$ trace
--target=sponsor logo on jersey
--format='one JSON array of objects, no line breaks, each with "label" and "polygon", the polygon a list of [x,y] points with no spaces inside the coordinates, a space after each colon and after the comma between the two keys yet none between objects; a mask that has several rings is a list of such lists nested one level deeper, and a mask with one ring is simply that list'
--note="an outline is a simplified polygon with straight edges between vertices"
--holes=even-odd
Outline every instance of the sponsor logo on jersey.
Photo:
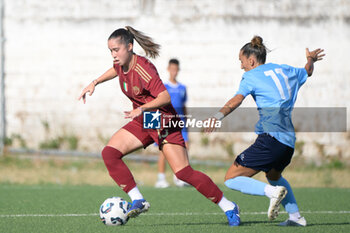
[{"label": "sponsor logo on jersey", "polygon": [[137,86],[133,86],[133,91],[135,95],[141,94],[140,93],[140,88]]}]

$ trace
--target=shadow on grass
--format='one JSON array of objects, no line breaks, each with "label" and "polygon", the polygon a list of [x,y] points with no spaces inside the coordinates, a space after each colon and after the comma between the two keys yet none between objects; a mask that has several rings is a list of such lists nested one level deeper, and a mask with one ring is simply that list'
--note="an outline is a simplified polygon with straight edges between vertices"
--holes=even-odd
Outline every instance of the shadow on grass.
[{"label": "shadow on grass", "polygon": [[260,224],[268,225],[272,225],[276,224],[274,222],[266,221],[242,221],[240,225],[241,226],[248,226],[257,224],[262,225]]},{"label": "shadow on grass", "polygon": [[309,224],[307,225],[308,227],[313,226],[330,226],[334,225],[332,226],[343,225],[350,225],[350,222],[343,222],[339,223],[321,223]]},{"label": "shadow on grass", "polygon": [[[255,226],[255,225],[266,226],[280,227],[282,228],[285,226],[279,226],[277,222],[261,221],[243,221],[245,222],[241,222],[240,227]],[[181,227],[188,226],[228,226],[228,222],[211,222],[213,223],[205,222],[196,222],[191,223],[182,223],[181,222]],[[340,223],[326,223],[312,224],[308,224],[307,227],[318,226],[333,226],[350,225],[350,222],[342,222]],[[176,227],[180,226],[178,223],[161,223],[157,224],[154,224],[146,225],[152,227],[168,226],[168,227],[172,226]],[[290,226],[287,228],[295,228],[295,226]]]},{"label": "shadow on grass", "polygon": [[[147,225],[143,224],[142,227],[160,227],[165,226],[169,227],[172,226],[176,227],[193,226],[228,226],[228,222],[198,222],[184,223],[182,222],[181,224],[177,223],[163,223],[151,224]],[[268,221],[245,221],[240,224],[240,226],[249,226],[259,224],[268,224],[272,225],[274,224]],[[134,225],[136,224],[132,225],[134,227],[141,226],[139,225]]]}]

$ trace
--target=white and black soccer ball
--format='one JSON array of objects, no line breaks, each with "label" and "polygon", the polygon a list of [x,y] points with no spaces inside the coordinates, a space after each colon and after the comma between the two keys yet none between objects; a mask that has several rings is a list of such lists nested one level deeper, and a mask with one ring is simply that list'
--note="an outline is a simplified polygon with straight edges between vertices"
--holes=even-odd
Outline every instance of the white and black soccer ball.
[{"label": "white and black soccer ball", "polygon": [[114,226],[126,224],[129,218],[127,215],[127,212],[130,207],[130,203],[119,197],[110,197],[112,198],[108,198],[101,204],[99,212],[101,221],[106,225]]}]

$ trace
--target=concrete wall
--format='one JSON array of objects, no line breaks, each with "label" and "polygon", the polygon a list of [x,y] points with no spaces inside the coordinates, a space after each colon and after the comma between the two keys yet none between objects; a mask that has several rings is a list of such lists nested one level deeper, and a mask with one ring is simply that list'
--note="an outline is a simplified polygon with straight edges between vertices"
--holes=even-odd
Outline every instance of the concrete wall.
[{"label": "concrete wall", "polygon": [[[30,147],[36,148],[46,138],[64,134],[78,135],[80,142],[80,149],[99,151],[108,137],[128,121],[123,119],[123,111],[131,109],[131,104],[121,92],[116,79],[101,85],[85,105],[77,101],[77,97],[85,86],[112,65],[112,60],[106,45],[107,38],[111,32],[128,24],[147,33],[162,45],[161,56],[154,61],[163,80],[167,79],[166,65],[169,58],[176,57],[181,60],[181,72],[178,79],[188,86],[189,97],[188,106],[197,106],[208,107],[221,106],[236,92],[242,73],[238,57],[239,49],[255,35],[261,35],[272,52],[268,54],[268,62],[284,63],[296,66],[305,66],[305,47],[312,49],[320,47],[325,49],[327,56],[323,61],[316,63],[314,76],[305,85],[300,92],[296,106],[311,107],[347,107],[349,116],[350,82],[350,67],[347,63],[350,50],[350,1],[342,0],[305,1],[301,0],[285,0],[281,1],[259,0],[248,1],[238,0],[131,0],[125,1],[95,0],[54,0],[50,1],[34,0],[5,0],[5,57],[7,117],[7,135],[20,134]],[[316,158],[320,153],[350,157],[349,132],[346,133],[300,134],[298,139],[306,142],[309,147],[307,154]],[[254,134],[236,134],[224,137],[234,141],[234,152],[237,153],[254,140]],[[226,154],[224,149],[219,150],[218,144],[204,150],[199,143],[193,143],[192,153],[201,155]],[[191,135],[192,142],[200,142],[203,136],[198,133]],[[254,102],[249,98],[242,106],[254,106]],[[136,48],[136,53],[143,54],[141,48]],[[44,124],[50,126],[50,131],[45,130]],[[325,145],[320,152],[319,143]],[[221,136],[212,134],[213,139]]]}]

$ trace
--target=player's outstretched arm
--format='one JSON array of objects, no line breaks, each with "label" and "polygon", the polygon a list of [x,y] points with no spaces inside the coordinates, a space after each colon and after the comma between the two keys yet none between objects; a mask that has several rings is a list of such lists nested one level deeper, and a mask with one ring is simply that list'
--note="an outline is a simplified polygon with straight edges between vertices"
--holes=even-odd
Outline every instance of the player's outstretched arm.
[{"label": "player's outstretched arm", "polygon": [[[227,116],[229,114],[238,107],[240,106],[240,105],[243,101],[245,97],[243,95],[239,94],[237,94],[226,103],[220,110],[220,111],[223,115],[223,117]],[[221,120],[220,118],[219,120]]]},{"label": "player's outstretched arm", "polygon": [[98,85],[98,84],[114,78],[117,76],[117,73],[113,67],[112,67],[103,74],[98,78],[92,81],[88,86],[84,88],[81,94],[78,98],[78,100],[83,99],[84,105],[86,102],[86,95],[88,92],[90,96],[92,95],[95,89],[95,86]]},{"label": "player's outstretched arm", "polygon": [[319,48],[315,50],[310,52],[308,48],[306,48],[306,54],[307,62],[305,66],[305,68],[308,74],[308,76],[311,76],[313,74],[314,66],[313,64],[317,61],[322,60],[325,55],[323,52],[324,50]]},{"label": "player's outstretched arm", "polygon": [[[240,106],[240,105],[243,101],[245,97],[239,93],[232,98],[222,107],[218,113],[214,115],[211,119],[215,121],[213,124],[209,124],[211,125],[215,125],[215,123],[218,119],[220,122],[223,118],[229,114],[238,107]],[[206,128],[204,131],[208,133],[212,132],[216,129],[214,128]]]}]

